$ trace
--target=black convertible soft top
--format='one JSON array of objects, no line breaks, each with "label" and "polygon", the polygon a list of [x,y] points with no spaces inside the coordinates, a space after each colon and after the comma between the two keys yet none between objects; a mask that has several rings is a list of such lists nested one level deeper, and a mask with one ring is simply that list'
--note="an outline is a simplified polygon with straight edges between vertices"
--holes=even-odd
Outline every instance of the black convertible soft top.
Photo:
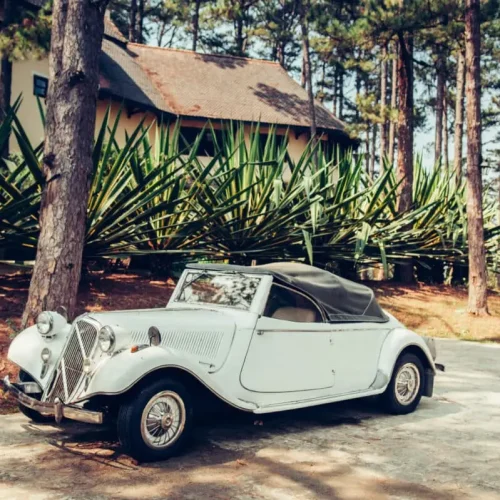
[{"label": "black convertible soft top", "polygon": [[330,322],[385,322],[389,319],[385,314],[375,298],[373,291],[366,286],[340,277],[329,272],[303,263],[282,262],[256,266],[241,266],[222,264],[189,264],[187,268],[227,272],[236,272],[256,274],[270,274],[278,281],[298,290],[307,295],[316,302]]}]

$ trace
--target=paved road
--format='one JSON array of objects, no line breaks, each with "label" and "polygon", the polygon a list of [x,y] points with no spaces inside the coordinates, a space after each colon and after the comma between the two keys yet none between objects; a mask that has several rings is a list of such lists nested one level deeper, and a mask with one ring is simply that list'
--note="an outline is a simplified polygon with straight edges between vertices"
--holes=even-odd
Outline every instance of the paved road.
[{"label": "paved road", "polygon": [[231,415],[214,420],[199,429],[192,447],[182,457],[162,463],[139,465],[120,453],[111,431],[75,426],[61,430],[51,426],[34,425],[19,414],[0,417],[0,499],[134,499],[139,498],[202,499],[395,499],[455,500],[468,499],[500,499],[500,346],[495,346],[444,340],[438,342],[439,360],[447,365],[447,373],[438,375],[435,399],[424,399],[418,411],[410,416],[393,417],[380,414],[372,401],[361,401],[266,416],[261,425],[255,425],[254,418],[247,415]]}]

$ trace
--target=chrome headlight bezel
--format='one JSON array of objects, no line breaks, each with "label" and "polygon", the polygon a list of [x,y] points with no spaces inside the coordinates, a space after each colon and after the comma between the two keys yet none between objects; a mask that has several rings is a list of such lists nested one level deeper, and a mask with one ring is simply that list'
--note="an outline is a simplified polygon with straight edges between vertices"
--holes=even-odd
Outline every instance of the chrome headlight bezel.
[{"label": "chrome headlight bezel", "polygon": [[99,332],[98,339],[98,343],[100,348],[102,352],[110,354],[112,353],[115,347],[116,343],[116,336],[114,331],[112,327],[108,325],[101,327]]},{"label": "chrome headlight bezel", "polygon": [[54,319],[52,314],[47,311],[42,311],[37,317],[36,322],[36,326],[39,333],[43,338],[49,338],[54,335],[53,331]]}]

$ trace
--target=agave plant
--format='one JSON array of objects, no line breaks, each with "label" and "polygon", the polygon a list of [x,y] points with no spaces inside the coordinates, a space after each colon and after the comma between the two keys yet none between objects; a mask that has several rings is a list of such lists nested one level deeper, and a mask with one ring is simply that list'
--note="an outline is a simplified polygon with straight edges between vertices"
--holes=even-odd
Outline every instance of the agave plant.
[{"label": "agave plant", "polygon": [[[441,273],[443,263],[467,263],[467,226],[464,182],[458,183],[439,168],[425,169],[419,157],[416,163],[412,210],[401,214],[397,210],[397,182],[393,170],[387,169],[373,181],[365,171],[362,158],[349,153],[326,155],[320,142],[311,142],[296,162],[287,153],[287,137],[278,135],[275,129],[267,129],[264,142],[260,124],[250,127],[236,123],[218,132],[209,124],[192,143],[184,140],[179,123],[146,125],[142,122],[119,144],[117,133],[120,123],[120,112],[113,122],[108,110],[96,136],[93,154],[93,169],[88,209],[85,257],[143,256],[165,261],[190,258],[224,259],[242,262],[257,260],[301,259],[325,266],[335,264],[341,271],[354,270],[360,264],[382,263],[387,273],[390,265],[412,258],[428,269],[436,265]],[[16,115],[17,104],[0,125],[0,148],[13,133],[21,154],[0,164],[0,248],[23,258],[34,258],[38,232],[38,216],[43,183],[42,166],[43,145],[32,146]],[[500,226],[497,219],[498,201],[486,198],[484,205],[485,238],[489,268],[498,267],[498,249],[500,245]],[[216,150],[213,158],[198,157],[201,136],[210,133]]]},{"label": "agave plant", "polygon": [[[260,259],[282,259],[300,253],[300,249],[307,245],[306,228],[303,221],[313,216],[312,207],[321,200],[321,190],[315,180],[319,176],[326,175],[329,165],[310,171],[311,161],[315,148],[312,144],[308,146],[299,161],[295,163],[288,155],[286,138],[281,142],[274,129],[269,130],[266,140],[262,145],[260,125],[256,124],[246,137],[243,124],[233,125],[222,134],[222,138],[213,137],[218,151],[217,161],[210,173],[204,188],[200,193],[199,203],[212,217],[204,233],[204,243],[207,250],[216,257],[243,262]],[[219,216],[213,215],[213,209],[228,203],[231,205]]]}]

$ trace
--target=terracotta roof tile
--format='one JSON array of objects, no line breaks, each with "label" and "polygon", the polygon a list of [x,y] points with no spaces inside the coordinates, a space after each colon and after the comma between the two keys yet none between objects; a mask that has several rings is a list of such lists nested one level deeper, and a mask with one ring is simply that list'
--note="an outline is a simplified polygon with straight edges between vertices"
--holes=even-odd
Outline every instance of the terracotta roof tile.
[{"label": "terracotta roof tile", "polygon": [[107,17],[105,17],[104,22],[105,20],[104,27],[104,33],[105,37],[111,38],[117,40],[122,43],[127,43],[127,40],[122,34],[113,22]]},{"label": "terracotta roof tile", "polygon": [[[129,43],[128,49],[159,91],[164,101],[164,109],[179,115],[217,119],[227,119],[309,127],[307,92],[294,81],[278,63],[263,60],[217,55],[207,55],[185,50],[168,49]],[[344,124],[318,102],[316,102],[317,126],[326,129],[344,130]]]},{"label": "terracotta roof tile", "polygon": [[[130,43],[125,46],[104,38],[100,63],[101,77],[101,89],[106,90],[115,96],[176,115],[203,118],[239,120],[302,127],[310,127],[307,93],[279,64],[263,60],[217,55],[207,55],[185,50],[167,49]],[[319,128],[344,131],[344,124],[318,102],[316,106],[317,124]]]},{"label": "terracotta roof tile", "polygon": [[165,107],[163,98],[151,81],[149,77],[135,61],[135,57],[127,50],[125,46],[121,46],[109,40],[104,39],[99,63],[100,71],[100,86],[101,92],[106,91],[120,99],[125,99],[141,105],[165,111],[171,111]]}]

